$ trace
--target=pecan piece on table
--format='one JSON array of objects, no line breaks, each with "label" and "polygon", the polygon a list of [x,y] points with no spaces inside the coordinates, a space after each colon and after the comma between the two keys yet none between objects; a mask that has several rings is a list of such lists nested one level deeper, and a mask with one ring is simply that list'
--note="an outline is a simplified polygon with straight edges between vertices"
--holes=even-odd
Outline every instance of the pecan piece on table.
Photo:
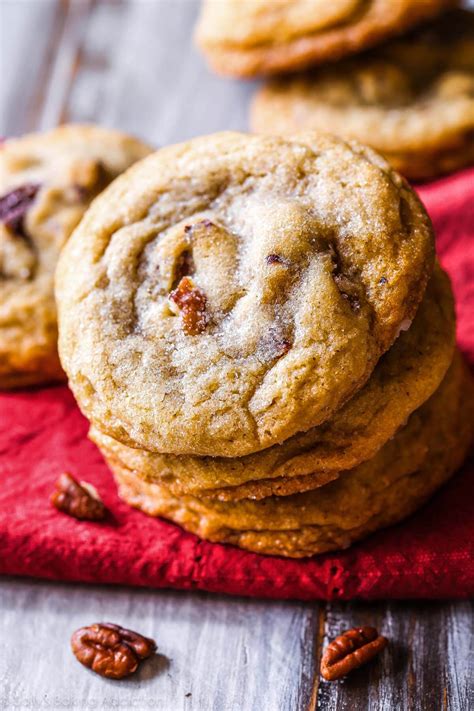
[{"label": "pecan piece on table", "polygon": [[205,294],[195,285],[193,280],[188,276],[184,276],[180,281],[176,289],[169,294],[169,298],[178,308],[181,315],[183,330],[186,335],[198,335],[204,331],[208,323],[208,315],[206,311],[207,300]]},{"label": "pecan piece on table", "polygon": [[140,662],[153,654],[157,648],[156,643],[152,640],[132,631],[111,623],[96,623],[89,626],[83,627],[75,631],[71,638],[71,648],[78,661],[99,675],[113,679],[120,679],[130,675],[136,671]]},{"label": "pecan piece on table", "polygon": [[333,681],[340,678],[371,660],[387,646],[388,640],[379,634],[374,627],[365,626],[351,629],[345,632],[332,641],[325,650],[321,662],[321,674],[325,680]]},{"label": "pecan piece on table", "polygon": [[30,206],[35,198],[40,186],[36,184],[25,184],[15,189],[0,197],[0,221],[15,234],[25,237],[24,226],[24,218]]},{"label": "pecan piece on table", "polygon": [[67,473],[62,473],[56,483],[56,489],[51,496],[51,503],[60,511],[80,520],[91,520],[95,521],[104,519],[106,515],[107,510],[94,487],[86,482],[79,482]]}]

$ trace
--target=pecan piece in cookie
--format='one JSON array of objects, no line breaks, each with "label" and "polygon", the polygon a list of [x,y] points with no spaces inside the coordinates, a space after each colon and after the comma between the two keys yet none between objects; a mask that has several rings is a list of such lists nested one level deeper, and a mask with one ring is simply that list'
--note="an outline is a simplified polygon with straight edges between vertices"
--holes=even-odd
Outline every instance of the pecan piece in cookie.
[{"label": "pecan piece in cookie", "polygon": [[25,184],[0,197],[0,221],[9,228],[16,234],[24,237],[24,218],[30,206],[35,198],[40,186],[36,184]]},{"label": "pecan piece in cookie", "polygon": [[153,654],[156,650],[156,643],[152,640],[132,631],[111,623],[96,623],[89,626],[81,628],[74,632],[71,638],[71,644],[72,650],[79,662],[101,676],[113,679],[120,679],[130,675],[136,671],[140,662]]},{"label": "pecan piece in cookie", "polygon": [[331,642],[324,652],[321,663],[321,675],[327,680],[332,681],[340,678],[371,660],[387,646],[388,640],[377,632],[374,627],[364,626],[346,631]]},{"label": "pecan piece in cookie", "polygon": [[175,283],[177,287],[181,281],[184,277],[189,276],[194,273],[195,268],[192,253],[190,250],[184,250],[179,257],[175,269]]},{"label": "pecan piece in cookie", "polygon": [[267,265],[276,264],[280,264],[285,265],[287,264],[287,260],[285,258],[278,254],[270,254],[266,256],[265,260]]},{"label": "pecan piece in cookie", "polygon": [[207,300],[205,294],[196,286],[191,278],[186,276],[181,279],[176,289],[171,292],[169,296],[170,300],[175,303],[180,311],[182,320],[183,330],[186,335],[198,335],[204,331],[208,323],[208,315],[206,311]]},{"label": "pecan piece in cookie", "polygon": [[276,325],[274,325],[269,330],[260,340],[259,349],[265,360],[275,360],[287,354],[293,345],[287,334],[285,334],[284,330]]},{"label": "pecan piece in cookie", "polygon": [[60,511],[80,520],[102,520],[106,517],[107,510],[93,486],[85,482],[77,482],[69,473],[62,473],[56,484],[56,490],[51,497],[51,503]]}]

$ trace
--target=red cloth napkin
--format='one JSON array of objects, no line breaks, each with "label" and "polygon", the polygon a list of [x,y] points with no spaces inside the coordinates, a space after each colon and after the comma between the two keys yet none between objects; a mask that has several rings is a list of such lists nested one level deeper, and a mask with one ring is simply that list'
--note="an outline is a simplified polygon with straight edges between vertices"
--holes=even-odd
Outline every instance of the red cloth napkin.
[{"label": "red cloth napkin", "polygon": [[[447,597],[474,596],[474,461],[470,462],[421,510],[403,523],[377,533],[348,550],[297,561],[248,553],[233,547],[203,542],[170,523],[149,517],[128,507],[118,499],[114,482],[96,447],[86,439],[87,426],[66,386],[0,394],[0,572],[54,579],[190,589],[277,598],[317,599]],[[474,366],[474,170],[469,170],[418,189],[436,225],[440,258],[452,278],[457,300],[459,345]],[[113,515],[104,523],[80,522],[56,511],[48,500],[59,473],[65,470],[96,485]]]}]

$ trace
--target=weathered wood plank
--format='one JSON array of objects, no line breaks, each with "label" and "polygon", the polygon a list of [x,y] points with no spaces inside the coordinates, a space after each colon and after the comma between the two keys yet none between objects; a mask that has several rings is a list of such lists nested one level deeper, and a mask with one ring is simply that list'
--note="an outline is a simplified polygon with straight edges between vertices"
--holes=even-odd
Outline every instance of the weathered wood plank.
[{"label": "weathered wood plank", "polygon": [[[310,699],[318,613],[318,605],[237,599],[206,595],[79,585],[67,585],[13,579],[0,582],[2,649],[9,652],[0,655],[0,709],[105,709],[109,708],[214,711],[293,711],[307,708]],[[84,668],[75,660],[69,648],[69,639],[73,630],[85,624],[103,620],[117,622],[155,638],[159,648],[157,657],[144,664],[135,678],[116,682],[102,679]]]},{"label": "weathered wood plank", "polygon": [[192,42],[192,32],[198,8],[196,0],[142,0],[114,3],[98,3],[92,8],[80,49],[81,59],[64,113],[69,120],[96,120],[106,125],[115,126],[142,136],[159,145],[181,140],[197,135],[225,129],[246,129],[248,122],[248,102],[255,86],[251,83],[227,81],[211,74]]},{"label": "weathered wood plank", "polygon": [[334,683],[320,681],[318,706],[325,711],[352,711],[357,708],[372,711],[392,711],[397,708],[412,711],[431,711],[444,709],[466,711],[471,708],[474,701],[472,643],[474,639],[474,607],[470,602],[445,603],[427,602],[396,602],[332,604],[327,607],[324,645],[344,630],[357,625],[369,624],[375,626],[390,639],[390,647],[373,663],[353,673],[344,680]]},{"label": "weathered wood plank", "polygon": [[3,0],[0,4],[0,69],[1,73],[0,92],[0,134],[8,136],[21,134],[36,128],[43,100],[43,93],[49,81],[49,75],[65,20],[67,7],[58,0]]},{"label": "weathered wood plank", "polygon": [[38,130],[50,128],[65,120],[65,107],[70,89],[80,62],[80,49],[93,0],[68,0],[63,6],[65,10],[65,18],[55,51],[50,74],[43,101],[42,109],[37,124]]}]

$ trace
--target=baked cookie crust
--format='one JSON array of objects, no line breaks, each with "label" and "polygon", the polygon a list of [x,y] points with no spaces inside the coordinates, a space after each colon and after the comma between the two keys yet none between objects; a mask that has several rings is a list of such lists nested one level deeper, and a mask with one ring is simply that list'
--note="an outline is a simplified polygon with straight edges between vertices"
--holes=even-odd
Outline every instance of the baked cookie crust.
[{"label": "baked cookie crust", "polygon": [[217,73],[238,77],[250,77],[288,72],[337,59],[372,46],[440,13],[444,10],[460,4],[451,0],[334,0],[330,3],[325,0],[204,0],[195,35],[197,43],[204,53],[210,65]]},{"label": "baked cookie crust", "polygon": [[371,459],[317,490],[286,497],[270,497],[259,501],[221,502],[201,500],[195,497],[174,497],[166,487],[146,482],[138,475],[115,465],[113,469],[120,495],[126,502],[150,515],[168,518],[209,541],[230,543],[254,552],[298,558],[347,547],[368,534],[399,521],[417,509],[461,465],[473,441],[474,403],[473,379],[458,355],[439,389],[424,405],[411,416],[406,426]]},{"label": "baked cookie crust", "polygon": [[327,131],[365,143],[383,154],[395,168],[410,179],[426,179],[474,163],[474,12],[458,10],[445,15],[429,25],[360,56],[298,76],[273,80],[257,92],[251,111],[251,128],[258,132],[274,134],[290,134],[303,130],[318,130]]},{"label": "baked cookie crust", "polygon": [[164,484],[173,495],[191,494],[201,498],[216,498],[223,501],[239,500],[244,498],[259,499],[272,495],[287,495],[323,486],[347,470],[372,457],[397,431],[414,411],[424,403],[439,386],[452,360],[455,342],[455,323],[453,299],[447,275],[437,266],[427,288],[424,299],[410,328],[401,334],[393,346],[380,360],[366,385],[326,423],[260,452],[239,458],[178,456],[154,453],[128,447],[92,428],[90,436],[113,467],[115,462],[152,483]]},{"label": "baked cookie crust", "polygon": [[402,324],[414,317],[434,263],[433,231],[423,206],[408,185],[378,155],[356,144],[313,133],[286,139],[224,132],[160,150],[130,170],[99,196],[63,250],[57,272],[61,359],[74,394],[85,415],[101,431],[127,445],[156,452],[235,457],[258,451],[325,421],[367,381],[381,354],[391,346]]},{"label": "baked cookie crust", "polygon": [[65,379],[57,352],[57,325],[54,295],[54,272],[60,251],[95,196],[117,175],[150,152],[150,148],[136,139],[116,131],[85,125],[66,125],[48,132],[5,141],[0,149],[0,388],[20,387]]}]

